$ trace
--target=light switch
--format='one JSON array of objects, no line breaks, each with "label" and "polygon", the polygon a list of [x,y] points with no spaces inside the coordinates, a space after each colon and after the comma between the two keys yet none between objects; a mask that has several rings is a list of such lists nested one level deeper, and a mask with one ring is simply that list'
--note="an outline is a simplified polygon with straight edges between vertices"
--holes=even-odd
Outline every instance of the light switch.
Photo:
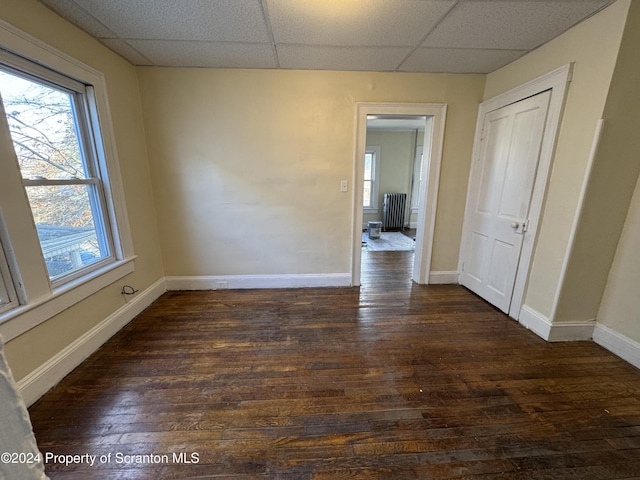
[{"label": "light switch", "polygon": [[343,192],[347,192],[348,190],[348,181],[346,180],[342,180],[340,183],[340,191]]}]

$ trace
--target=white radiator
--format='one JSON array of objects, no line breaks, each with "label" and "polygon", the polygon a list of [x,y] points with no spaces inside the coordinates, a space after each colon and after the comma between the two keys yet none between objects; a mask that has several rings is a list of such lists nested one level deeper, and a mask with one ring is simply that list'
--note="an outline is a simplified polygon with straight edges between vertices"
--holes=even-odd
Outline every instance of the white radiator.
[{"label": "white radiator", "polygon": [[407,194],[405,193],[384,193],[383,214],[383,219],[382,217],[383,228],[385,231],[392,230],[401,230],[404,226],[405,210]]}]

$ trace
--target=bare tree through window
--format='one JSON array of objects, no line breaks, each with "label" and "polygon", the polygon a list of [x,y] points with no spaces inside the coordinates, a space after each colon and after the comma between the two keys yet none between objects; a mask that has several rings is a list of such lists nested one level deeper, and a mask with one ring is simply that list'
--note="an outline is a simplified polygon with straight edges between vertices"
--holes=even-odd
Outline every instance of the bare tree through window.
[{"label": "bare tree through window", "polygon": [[88,159],[91,154],[91,145],[85,145],[87,136],[82,133],[84,119],[80,94],[66,88],[17,75],[7,71],[0,71],[0,92],[9,129],[50,277],[53,280],[97,261],[109,254],[108,245],[104,237],[100,204],[100,181],[92,170],[92,164]]}]

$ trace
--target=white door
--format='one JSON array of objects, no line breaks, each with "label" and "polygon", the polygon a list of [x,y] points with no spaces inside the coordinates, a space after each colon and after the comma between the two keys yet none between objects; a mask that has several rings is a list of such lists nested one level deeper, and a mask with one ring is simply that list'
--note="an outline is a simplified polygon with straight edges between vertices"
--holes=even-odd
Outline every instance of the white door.
[{"label": "white door", "polygon": [[550,90],[485,114],[483,122],[480,153],[472,167],[467,210],[465,218],[463,257],[461,264],[460,283],[476,293],[506,313],[509,312],[524,236],[527,232],[529,209],[537,170],[550,96]]}]

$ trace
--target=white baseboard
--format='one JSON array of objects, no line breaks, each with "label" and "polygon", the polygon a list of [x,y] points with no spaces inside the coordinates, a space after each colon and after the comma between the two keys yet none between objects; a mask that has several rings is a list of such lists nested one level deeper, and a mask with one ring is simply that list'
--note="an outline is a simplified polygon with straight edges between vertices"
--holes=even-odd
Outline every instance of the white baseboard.
[{"label": "white baseboard", "polygon": [[524,305],[521,309],[518,321],[521,325],[530,330],[545,340],[548,340],[551,330],[552,325],[548,318],[539,312],[526,305]]},{"label": "white baseboard", "polygon": [[226,289],[287,288],[328,287],[336,287],[351,286],[351,273],[336,273],[334,274],[291,274],[269,275],[243,275],[199,276],[171,276],[165,277],[167,290],[207,290]]},{"label": "white baseboard", "polygon": [[597,323],[593,333],[593,341],[640,369],[640,343],[637,342],[627,337],[604,325]]},{"label": "white baseboard", "polygon": [[554,322],[551,329],[548,340],[550,342],[573,341],[586,341],[592,339],[595,326],[596,325],[595,320],[582,322]]},{"label": "white baseboard", "polygon": [[26,404],[30,406],[95,351],[110,338],[166,291],[164,279],[161,279],[137,295],[130,301],[73,342],[31,373],[17,382],[19,390]]},{"label": "white baseboard", "polygon": [[593,336],[595,325],[595,321],[577,322],[551,322],[545,315],[526,305],[522,307],[518,322],[545,340],[550,342],[571,341],[590,340]]},{"label": "white baseboard", "polygon": [[428,280],[429,284],[457,284],[459,283],[458,279],[459,275],[457,271],[433,271],[429,273],[429,278]]}]

